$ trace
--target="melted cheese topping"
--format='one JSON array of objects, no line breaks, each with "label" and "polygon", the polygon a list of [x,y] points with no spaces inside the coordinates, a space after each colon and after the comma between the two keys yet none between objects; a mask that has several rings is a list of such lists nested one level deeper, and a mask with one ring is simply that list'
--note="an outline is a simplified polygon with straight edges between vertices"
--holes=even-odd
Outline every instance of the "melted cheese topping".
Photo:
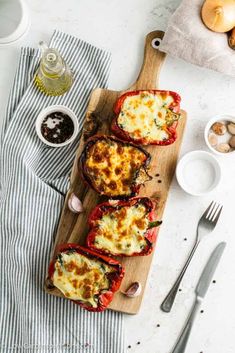
[{"label": "melted cheese topping", "polygon": [[96,226],[98,227],[97,234],[94,240],[94,244],[97,249],[103,249],[118,255],[121,254],[130,255],[134,253],[139,253],[146,247],[147,243],[144,235],[148,228],[148,220],[146,216],[146,210],[145,206],[141,204],[138,204],[133,206],[127,207],[123,207],[110,213],[110,212],[104,214],[102,218],[98,220]]},{"label": "melted cheese topping", "polygon": [[166,130],[167,123],[166,119],[169,114],[169,107],[173,101],[173,99],[170,95],[156,94],[151,93],[146,91],[136,95],[132,96],[127,96],[123,103],[121,110],[117,119],[117,122],[120,128],[128,132],[132,139],[139,139],[144,138],[149,142],[157,140],[165,140],[169,138],[169,134]]},{"label": "melted cheese topping", "polygon": [[106,275],[114,270],[111,267],[97,260],[87,258],[87,257],[75,252],[61,253],[55,263],[55,271],[53,277],[53,283],[64,295],[66,297],[73,300],[78,300],[89,304],[95,308],[97,307],[98,297],[101,291],[109,290],[109,281]]},{"label": "melted cheese topping", "polygon": [[131,187],[136,177],[136,171],[138,171],[146,160],[146,155],[139,149],[132,146],[122,144],[111,140],[103,139],[99,139],[89,150],[87,158],[85,162],[85,166],[93,185],[100,193],[108,196],[125,195],[131,194]]}]

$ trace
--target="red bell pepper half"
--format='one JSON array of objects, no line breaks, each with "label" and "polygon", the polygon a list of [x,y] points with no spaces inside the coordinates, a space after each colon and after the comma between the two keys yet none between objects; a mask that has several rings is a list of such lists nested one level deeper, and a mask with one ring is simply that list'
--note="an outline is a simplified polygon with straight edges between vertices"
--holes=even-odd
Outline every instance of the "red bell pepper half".
[{"label": "red bell pepper half", "polygon": [[113,201],[113,200],[99,204],[94,208],[89,217],[89,221],[90,231],[87,237],[87,246],[91,249],[101,253],[116,256],[136,256],[147,255],[151,253],[157,237],[157,228],[161,223],[161,221],[156,221],[155,205],[148,197],[137,197],[124,201]]},{"label": "red bell pepper half", "polygon": [[[124,140],[144,145],[157,145],[164,146],[174,143],[177,137],[176,130],[180,116],[180,105],[181,97],[176,92],[160,90],[137,90],[128,92],[120,96],[114,106],[114,112],[116,116],[113,120],[111,128],[113,133],[118,137]],[[156,111],[154,111],[154,95],[162,99],[156,104],[160,105]],[[136,99],[124,109],[124,106],[126,99],[133,96]],[[146,125],[145,125],[148,119],[150,119]]]},{"label": "red bell pepper half", "polygon": [[115,137],[102,135],[95,135],[87,141],[79,160],[79,166],[82,176],[86,183],[98,193],[107,197],[120,199],[134,196],[138,194],[141,185],[145,182],[153,178],[148,174],[147,169],[151,159],[151,155],[141,147],[137,146],[132,143],[123,141]]},{"label": "red bell pepper half", "polygon": [[[108,288],[101,288],[99,292],[94,294],[93,298],[97,305],[93,306],[84,297],[82,300],[74,300],[70,297],[70,293],[63,293],[64,296],[88,311],[97,312],[104,311],[111,302],[115,292],[119,289],[122,279],[124,276],[124,269],[118,261],[109,257],[101,255],[96,252],[73,243],[66,244],[62,244],[57,247],[55,255],[49,266],[48,273],[48,277],[55,287],[54,278],[56,272],[62,274],[64,270],[69,275],[73,274],[73,278],[69,283],[70,288],[75,285],[76,288],[80,288],[86,294],[93,293],[91,291],[95,281],[99,281],[96,278],[97,274],[94,273],[95,280],[89,284],[89,277],[83,277],[87,274],[90,275],[92,271],[92,267],[90,267],[85,264],[81,267],[74,265],[74,259],[69,262],[65,262],[63,255],[68,255],[79,254],[89,259],[90,263],[95,262],[96,266],[100,266],[107,280]],[[108,272],[104,272],[105,268],[109,268]],[[63,282],[64,280],[66,277],[63,277]]]}]

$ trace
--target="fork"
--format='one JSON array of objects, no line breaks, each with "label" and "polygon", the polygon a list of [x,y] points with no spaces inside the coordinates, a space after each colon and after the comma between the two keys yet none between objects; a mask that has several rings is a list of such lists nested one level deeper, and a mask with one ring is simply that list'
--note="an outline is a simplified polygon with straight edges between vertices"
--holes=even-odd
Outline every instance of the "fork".
[{"label": "fork", "polygon": [[179,287],[182,279],[187,269],[196,250],[202,238],[207,234],[213,231],[219,219],[223,206],[213,201],[212,202],[203,214],[200,219],[197,226],[196,239],[192,249],[186,262],[183,268],[175,282],[173,286],[164,300],[161,305],[161,310],[165,312],[170,312],[172,307]]}]

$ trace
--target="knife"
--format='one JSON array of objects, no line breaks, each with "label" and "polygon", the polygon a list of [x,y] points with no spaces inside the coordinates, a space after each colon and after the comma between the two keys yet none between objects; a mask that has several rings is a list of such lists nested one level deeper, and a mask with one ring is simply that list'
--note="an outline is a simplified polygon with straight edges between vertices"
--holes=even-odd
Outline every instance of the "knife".
[{"label": "knife", "polygon": [[186,348],[186,347],[195,318],[198,311],[210,285],[212,279],[218,264],[225,248],[226,244],[225,242],[221,242],[214,250],[211,255],[203,270],[199,280],[195,291],[196,297],[195,301],[185,325],[180,336],[177,341],[172,352],[173,353],[184,353]]}]

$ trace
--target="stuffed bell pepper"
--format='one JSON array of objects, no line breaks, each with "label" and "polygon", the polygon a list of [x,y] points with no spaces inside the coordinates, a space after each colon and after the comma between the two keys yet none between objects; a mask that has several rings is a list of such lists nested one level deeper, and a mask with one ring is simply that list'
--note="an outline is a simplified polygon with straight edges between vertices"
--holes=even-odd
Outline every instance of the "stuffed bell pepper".
[{"label": "stuffed bell pepper", "polygon": [[75,302],[88,311],[97,312],[105,310],[112,300],[115,291],[117,291],[124,275],[124,270],[119,262],[109,257],[100,255],[93,251],[72,243],[68,243],[58,247],[55,257],[49,265],[48,275],[50,280],[63,294],[67,298]]},{"label": "stuffed bell pepper", "polygon": [[151,253],[157,236],[157,228],[155,228],[161,224],[161,222],[156,221],[155,206],[149,198],[145,197],[130,198],[128,201],[116,201],[112,200],[107,202],[102,203],[96,206],[90,215],[89,220],[90,231],[87,237],[87,245],[89,248],[101,253],[116,256],[136,256],[147,255]]},{"label": "stuffed bell pepper", "polygon": [[129,142],[125,142],[116,138],[109,136],[104,136],[96,135],[88,140],[80,157],[80,167],[84,180],[98,193],[109,197],[110,198],[124,198],[134,196],[138,193],[141,184],[151,179],[147,172],[147,168],[151,158],[150,154],[142,148]]},{"label": "stuffed bell pepper", "polygon": [[126,141],[130,141],[136,144],[149,145],[160,145],[162,146],[174,143],[177,137],[176,129],[180,115],[180,105],[181,97],[176,93],[171,91],[153,90],[140,90],[136,91],[130,91],[120,96],[114,107],[114,111],[116,115],[112,123],[112,132],[118,137]]}]

